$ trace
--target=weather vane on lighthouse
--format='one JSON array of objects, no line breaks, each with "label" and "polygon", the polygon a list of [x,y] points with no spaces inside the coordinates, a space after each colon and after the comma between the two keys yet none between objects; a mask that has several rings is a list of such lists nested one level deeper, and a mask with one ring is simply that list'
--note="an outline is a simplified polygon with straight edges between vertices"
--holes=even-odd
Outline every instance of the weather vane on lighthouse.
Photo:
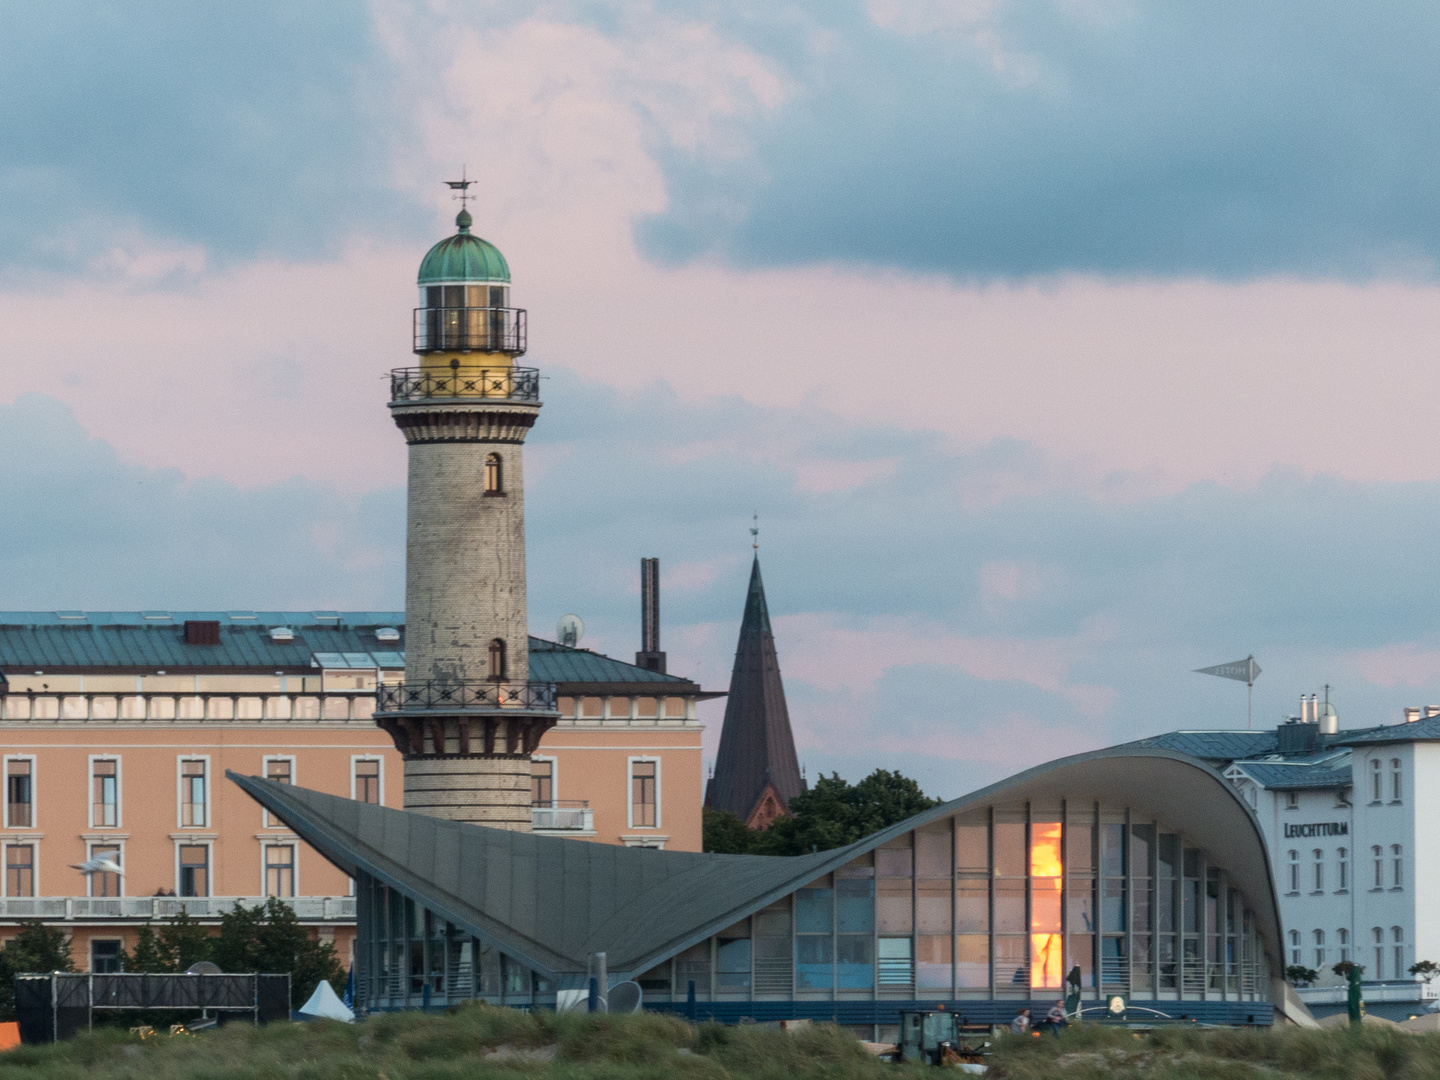
[{"label": "weather vane on lighthouse", "polygon": [[465,204],[469,199],[475,196],[468,196],[468,187],[476,182],[466,179],[466,167],[462,165],[462,179],[459,181],[445,181],[446,185],[453,190],[457,191],[460,193],[452,197],[462,202],[462,210],[465,209]]}]

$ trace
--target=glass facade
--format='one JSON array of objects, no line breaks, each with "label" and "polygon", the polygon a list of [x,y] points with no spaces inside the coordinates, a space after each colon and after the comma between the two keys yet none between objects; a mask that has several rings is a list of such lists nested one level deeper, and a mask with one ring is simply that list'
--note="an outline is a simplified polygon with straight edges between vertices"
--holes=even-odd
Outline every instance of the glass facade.
[{"label": "glass facade", "polygon": [[[637,977],[649,1003],[696,1001],[1052,1000],[1061,995],[1071,972],[1078,968],[1083,997],[1232,1002],[1268,1001],[1269,969],[1247,900],[1231,883],[1224,867],[1182,833],[1152,816],[1091,801],[1055,801],[1049,804],[1003,803],[932,822],[893,839]],[[497,956],[488,961],[506,980],[484,981],[481,945],[382,887],[360,882],[360,976],[372,1008],[413,1006],[418,986],[431,985],[430,1002],[446,985],[494,1001],[539,1002],[544,981]],[[457,984],[454,963],[472,973]]]}]

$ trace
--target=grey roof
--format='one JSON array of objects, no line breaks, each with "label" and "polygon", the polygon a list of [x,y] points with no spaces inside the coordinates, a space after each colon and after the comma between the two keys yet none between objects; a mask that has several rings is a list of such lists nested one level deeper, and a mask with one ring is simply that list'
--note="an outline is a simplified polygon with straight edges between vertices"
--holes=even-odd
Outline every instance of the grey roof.
[{"label": "grey roof", "polygon": [[675,675],[656,672],[588,650],[569,647],[549,640],[531,637],[529,641],[531,677],[543,681],[581,685],[607,685],[617,683],[655,683],[657,692],[673,689],[677,692],[698,689],[692,681]]},{"label": "grey roof", "polygon": [[1208,761],[1231,761],[1244,758],[1251,758],[1274,752],[1278,741],[1276,731],[1248,731],[1197,730],[1193,731],[1172,731],[1123,745],[1129,747],[1159,748],[1173,750]]},{"label": "grey roof", "polygon": [[1223,863],[1232,880],[1247,896],[1273,964],[1280,964],[1280,920],[1263,836],[1254,814],[1218,772],[1194,758],[1162,749],[1114,748],[1055,761],[931,809],[845,848],[790,858],[647,850],[498,830],[436,819],[229,772],[229,777],[345,873],[365,872],[564,986],[581,985],[591,952],[606,951],[616,975],[636,975],[904,832],[965,809],[995,801],[1102,796],[1156,815],[1208,850],[1225,852]]},{"label": "grey roof", "polygon": [[585,970],[590,953],[607,950],[612,971],[642,971],[653,965],[668,944],[672,953],[745,917],[756,898],[784,895],[798,878],[813,877],[835,859],[833,851],[796,858],[700,854],[625,847],[491,829],[447,821],[227,772],[227,776],[277,815],[349,876],[363,870],[551,977]]},{"label": "grey roof", "polygon": [[1352,786],[1352,775],[1349,763],[1337,764],[1332,761],[1316,762],[1300,762],[1277,760],[1260,762],[1238,761],[1233,764],[1267,789],[1276,790],[1332,789]]},{"label": "grey roof", "polygon": [[[404,612],[71,612],[0,612],[0,672],[19,673],[111,670],[126,673],[156,672],[185,673],[220,669],[251,672],[308,671],[318,664],[328,667],[403,667]],[[579,693],[594,687],[599,692],[625,684],[657,684],[655,692],[699,694],[699,686],[682,677],[657,673],[610,657],[533,637],[529,639],[531,679],[560,683]],[[184,623],[191,620],[220,623],[220,645],[190,645],[185,642]],[[276,642],[268,632],[278,626],[294,630],[293,642]],[[382,627],[400,630],[401,640],[381,641],[375,634]]]},{"label": "grey roof", "polygon": [[1440,715],[1411,722],[1381,726],[1352,733],[1341,732],[1336,743],[1347,746],[1433,740],[1440,739]]}]

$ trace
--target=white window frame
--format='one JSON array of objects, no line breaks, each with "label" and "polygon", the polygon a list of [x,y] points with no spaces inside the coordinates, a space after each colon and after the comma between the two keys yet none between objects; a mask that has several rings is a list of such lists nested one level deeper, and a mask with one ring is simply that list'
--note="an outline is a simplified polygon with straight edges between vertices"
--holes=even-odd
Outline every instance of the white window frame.
[{"label": "white window frame", "polygon": [[1300,882],[1299,854],[1298,850],[1292,849],[1287,851],[1288,885],[1287,894],[1298,894]]},{"label": "white window frame", "polygon": [[[119,864],[123,869],[125,865],[125,837],[117,837],[113,838],[101,839],[87,839],[86,844],[87,859],[94,857],[94,848],[99,846],[119,848]],[[93,887],[95,874],[86,874],[86,895],[94,898]],[[119,879],[119,897],[125,897],[125,874],[120,874]]]},{"label": "white window frame", "polygon": [[[289,782],[292,787],[298,786],[298,764],[296,756],[292,754],[271,754],[262,756],[262,764],[261,777],[268,779],[268,767],[271,762],[282,761],[288,762],[290,767],[290,775]],[[262,807],[262,828],[289,828],[284,823],[272,817],[269,811]],[[207,800],[209,795],[209,790],[207,786]]]},{"label": "white window frame", "polygon": [[293,899],[301,896],[300,873],[300,841],[297,835],[268,837],[261,843],[259,898],[268,898],[268,887],[267,854],[269,849],[276,847],[291,847],[293,854],[292,874],[293,874],[292,893],[288,899]]},{"label": "white window frame", "polygon": [[174,838],[174,875],[173,880],[175,897],[183,899],[184,895],[180,893],[180,873],[179,850],[180,846],[201,846],[207,848],[207,890],[206,897],[214,896],[215,859],[213,838]]},{"label": "white window frame", "polygon": [[[213,799],[213,771],[209,754],[183,754],[176,757],[176,829],[212,829],[213,817],[212,803]],[[205,822],[198,825],[184,823],[183,810],[185,798],[183,770],[183,762],[201,761],[205,765]],[[177,853],[177,879],[178,883],[178,851]]]},{"label": "white window frame", "polygon": [[1403,890],[1406,876],[1404,869],[1404,860],[1403,845],[1393,844],[1389,847],[1392,863],[1392,891]]},{"label": "white window frame", "polygon": [[21,835],[5,836],[0,843],[0,894],[8,898],[8,859],[4,850],[11,846],[30,846],[32,850],[32,868],[33,890],[31,897],[38,898],[44,895],[41,889],[41,847],[38,836]]},{"label": "white window frame", "polygon": [[1390,760],[1391,796],[1390,803],[1397,804],[1402,803],[1403,789],[1403,765],[1400,758],[1394,758]]},{"label": "white window frame", "polygon": [[[627,827],[631,829],[642,828],[658,830],[663,827],[663,816],[662,778],[663,762],[657,755],[638,755],[627,757],[626,785]],[[638,763],[655,763],[655,824],[651,826],[635,825],[633,818],[634,807],[633,794],[633,766]]]},{"label": "white window frame", "polygon": [[1370,761],[1371,785],[1371,805],[1383,802],[1383,767],[1381,759],[1373,757]]},{"label": "white window frame", "polygon": [[[10,754],[3,757],[3,776],[0,780],[3,786],[4,804],[3,813],[5,829],[39,829],[38,804],[38,760],[35,754]],[[21,826],[12,824],[9,819],[8,783],[10,776],[10,762],[23,760],[30,763],[31,792],[31,821],[29,825]]]},{"label": "white window frame", "polygon": [[549,762],[551,766],[551,780],[552,806],[559,802],[560,794],[558,760],[554,755],[533,754],[531,760]]},{"label": "white window frame", "polygon": [[[88,807],[87,816],[90,829],[123,828],[123,767],[121,755],[117,753],[90,754],[87,758],[87,801]],[[115,763],[116,769],[115,776],[116,796],[114,825],[101,825],[94,820],[94,796],[95,764],[101,761],[110,761]]]},{"label": "white window frame", "polygon": [[379,753],[373,754],[351,754],[350,759],[350,798],[354,801],[357,797],[357,763],[363,761],[375,761],[379,763],[378,775],[379,789],[379,805],[385,806],[385,760],[383,755]]}]

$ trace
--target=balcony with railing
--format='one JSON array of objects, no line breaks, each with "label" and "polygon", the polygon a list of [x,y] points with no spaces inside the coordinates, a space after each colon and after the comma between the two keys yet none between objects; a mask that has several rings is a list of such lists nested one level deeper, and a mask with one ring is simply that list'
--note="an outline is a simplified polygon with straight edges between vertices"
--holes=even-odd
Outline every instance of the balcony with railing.
[{"label": "balcony with railing", "polygon": [[553,800],[549,803],[532,806],[532,829],[536,832],[574,833],[581,832],[594,834],[593,811],[589,808],[588,801],[562,800]]},{"label": "balcony with railing", "polygon": [[470,367],[455,363],[447,368],[399,368],[391,371],[391,402],[406,402],[460,398],[479,398],[507,401],[535,402],[539,400],[539,369],[520,367]]},{"label": "balcony with railing", "polygon": [[496,352],[517,356],[526,352],[527,336],[527,313],[525,309],[502,307],[428,307],[413,309],[413,327],[414,352]]},{"label": "balcony with railing", "polygon": [[449,713],[462,712],[488,712],[496,710],[556,714],[557,687],[553,682],[518,682],[468,679],[464,680],[430,680],[382,685],[376,692],[377,712],[386,713],[429,711]]},{"label": "balcony with railing", "polygon": [[[87,921],[130,921],[139,922],[168,920],[183,913],[191,918],[204,921],[216,920],[233,909],[237,902],[247,908],[266,905],[266,897],[141,897],[0,897],[0,920]],[[354,897],[302,897],[280,898],[280,902],[291,908],[301,922],[353,922],[356,916],[356,901]]]},{"label": "balcony with railing", "polygon": [[371,722],[376,700],[371,690],[349,690],[341,692],[301,693],[142,692],[125,694],[66,691],[33,691],[6,694],[0,701],[0,720],[13,721],[199,721],[203,720],[274,721],[334,720]]}]

